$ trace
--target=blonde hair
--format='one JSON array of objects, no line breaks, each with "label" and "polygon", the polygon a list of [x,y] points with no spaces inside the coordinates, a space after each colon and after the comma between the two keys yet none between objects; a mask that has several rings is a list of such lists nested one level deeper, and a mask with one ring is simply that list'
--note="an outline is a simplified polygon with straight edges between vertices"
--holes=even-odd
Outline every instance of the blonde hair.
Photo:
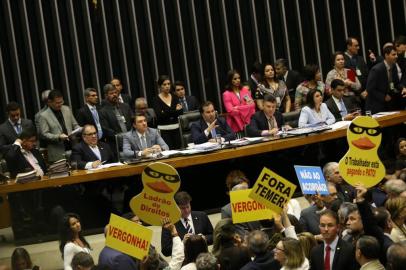
[{"label": "blonde hair", "polygon": [[299,241],[299,240],[291,238],[286,238],[282,240],[282,242],[286,259],[283,265],[286,269],[293,269],[297,268],[301,266],[305,260],[305,256],[301,245]]},{"label": "blonde hair", "polygon": [[309,259],[310,257],[310,253],[313,247],[317,245],[317,242],[313,234],[309,232],[303,232],[297,235],[304,253],[305,257]]}]

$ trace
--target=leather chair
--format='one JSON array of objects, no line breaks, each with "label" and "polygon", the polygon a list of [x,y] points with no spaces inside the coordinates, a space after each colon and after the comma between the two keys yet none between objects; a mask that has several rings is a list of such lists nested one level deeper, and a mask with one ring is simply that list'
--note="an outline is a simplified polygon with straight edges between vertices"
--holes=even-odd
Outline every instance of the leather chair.
[{"label": "leather chair", "polygon": [[292,112],[282,113],[282,114],[284,121],[286,125],[290,125],[293,128],[297,128],[298,126],[298,122],[300,114],[300,111],[290,111]]},{"label": "leather chair", "polygon": [[117,161],[120,162],[123,160],[123,152],[122,154],[123,148],[123,138],[125,133],[119,133],[115,135],[115,149],[116,153]]},{"label": "leather chair", "polygon": [[191,123],[196,121],[200,119],[200,112],[198,111],[192,111],[179,116],[178,118],[181,141],[181,144],[182,148],[186,148],[188,144],[191,140]]}]

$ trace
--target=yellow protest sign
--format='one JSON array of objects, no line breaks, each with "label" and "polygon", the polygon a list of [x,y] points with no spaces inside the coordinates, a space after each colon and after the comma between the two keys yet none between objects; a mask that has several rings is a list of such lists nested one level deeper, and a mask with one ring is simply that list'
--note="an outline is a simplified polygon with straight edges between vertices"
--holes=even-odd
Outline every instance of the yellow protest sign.
[{"label": "yellow protest sign", "polygon": [[339,171],[344,180],[353,186],[358,183],[363,183],[367,188],[375,185],[381,181],[385,175],[385,168],[377,153],[382,138],[381,129],[378,122],[374,118],[366,116],[360,116],[353,120],[347,130],[347,140],[349,145],[349,149],[348,151],[339,162]]},{"label": "yellow protest sign", "polygon": [[148,255],[153,233],[150,229],[144,227],[136,223],[120,217],[116,215],[111,214],[109,223],[106,235],[106,246],[112,248],[136,258],[142,260],[144,256]]},{"label": "yellow protest sign", "polygon": [[131,199],[130,206],[133,212],[143,221],[149,224],[161,226],[161,218],[170,218],[171,222],[176,223],[180,218],[180,211],[174,199],[174,195],[180,186],[180,178],[175,168],[165,163],[160,162],[156,162],[148,165],[144,170],[142,174],[143,189],[141,193]]},{"label": "yellow protest sign", "polygon": [[297,186],[280,176],[274,172],[264,167],[254,186],[252,188],[249,197],[264,205],[278,214],[282,211],[284,205],[289,201],[293,194]]},{"label": "yellow protest sign", "polygon": [[269,209],[260,203],[248,197],[252,189],[247,189],[245,190],[238,190],[230,192],[230,198],[231,204],[230,202],[233,223],[237,223],[253,221],[267,219],[271,219],[273,216],[273,212]]}]

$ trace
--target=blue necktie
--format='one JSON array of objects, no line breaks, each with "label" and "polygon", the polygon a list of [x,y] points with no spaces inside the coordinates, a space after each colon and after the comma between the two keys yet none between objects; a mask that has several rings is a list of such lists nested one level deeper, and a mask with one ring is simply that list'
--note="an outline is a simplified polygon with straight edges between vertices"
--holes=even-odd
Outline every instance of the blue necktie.
[{"label": "blue necktie", "polygon": [[93,107],[92,106],[91,111],[92,114],[97,127],[98,137],[99,139],[102,138],[103,134],[99,119],[99,117],[97,111],[95,107]]},{"label": "blue necktie", "polygon": [[15,124],[15,129],[17,134],[19,135],[20,134],[22,130],[21,131],[21,126],[18,122],[16,123]]},{"label": "blue necktie", "polygon": [[347,110],[343,101],[343,99],[341,99],[339,103],[340,103],[341,110],[340,111],[341,116],[344,117],[347,115]]},{"label": "blue necktie", "polygon": [[216,131],[214,127],[211,131],[212,138],[215,139],[216,139],[216,134],[217,136]]}]

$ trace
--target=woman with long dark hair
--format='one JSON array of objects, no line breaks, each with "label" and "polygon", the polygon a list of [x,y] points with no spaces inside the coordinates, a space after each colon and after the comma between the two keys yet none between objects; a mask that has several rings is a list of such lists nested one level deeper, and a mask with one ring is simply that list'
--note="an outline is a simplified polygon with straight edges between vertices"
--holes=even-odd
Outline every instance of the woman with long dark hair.
[{"label": "woman with long dark hair", "polygon": [[176,95],[171,94],[172,86],[169,76],[165,75],[160,75],[157,81],[159,92],[158,96],[154,99],[154,108],[157,118],[158,129],[159,129],[162,137],[169,147],[171,149],[178,149],[181,147],[181,143],[179,130],[178,117],[179,115],[183,114],[183,109]]},{"label": "woman with long dark hair", "polygon": [[249,90],[241,85],[241,78],[240,73],[236,70],[230,70],[227,74],[227,84],[223,93],[223,103],[226,110],[228,114],[226,119],[228,124],[234,132],[243,132],[245,125],[249,124],[251,116],[255,113],[255,104],[252,98]]},{"label": "woman with long dark hair", "polygon": [[265,95],[272,95],[276,100],[277,105],[277,109],[281,112],[289,112],[291,108],[291,102],[287,87],[284,81],[277,79],[275,73],[274,68],[271,64],[267,63],[263,65],[261,77],[262,81],[259,83],[255,93],[255,99],[259,110],[263,110],[263,100]]},{"label": "woman with long dark hair", "polygon": [[66,213],[63,218],[59,229],[60,239],[60,243],[59,248],[63,258],[64,262],[64,270],[72,270],[71,263],[72,259],[75,254],[79,252],[83,252],[90,253],[91,248],[89,244],[82,234],[82,230],[80,221],[80,217],[74,213]]},{"label": "woman with long dark hair", "polygon": [[304,127],[327,124],[328,125],[335,123],[335,118],[329,110],[327,106],[323,101],[323,96],[322,91],[315,89],[309,91],[307,95],[307,105],[302,108],[299,119],[299,127]]},{"label": "woman with long dark hair", "polygon": [[208,252],[208,249],[206,241],[201,235],[192,235],[185,239],[184,240],[184,253],[185,257],[183,262],[184,266],[180,269],[183,270],[195,270],[196,266],[195,262],[199,254],[203,253]]},{"label": "woman with long dark hair", "polygon": [[30,256],[26,249],[19,247],[13,251],[11,258],[11,262],[12,270],[16,270],[33,269],[41,269],[37,266],[33,266]]}]

